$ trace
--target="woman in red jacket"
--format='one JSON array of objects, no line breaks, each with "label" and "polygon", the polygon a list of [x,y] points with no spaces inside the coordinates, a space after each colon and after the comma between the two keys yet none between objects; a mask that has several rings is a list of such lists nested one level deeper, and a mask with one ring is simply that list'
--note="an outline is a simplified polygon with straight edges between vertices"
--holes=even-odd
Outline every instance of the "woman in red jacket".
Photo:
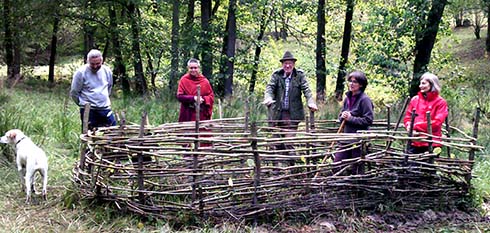
[{"label": "woman in red jacket", "polygon": [[[178,83],[177,98],[181,104],[178,122],[195,121],[196,119],[196,113],[195,104],[199,102],[200,108],[199,120],[210,120],[212,116],[214,100],[214,92],[207,78],[200,73],[200,62],[196,59],[192,58],[187,62],[188,73],[182,76]],[[197,94],[197,86],[200,85],[200,95],[199,100]]]},{"label": "woman in red jacket", "polygon": [[[447,101],[438,95],[440,93],[441,87],[437,76],[431,73],[426,73],[421,76],[419,86],[420,90],[417,95],[412,98],[406,112],[404,120],[404,125],[408,132],[410,131],[412,110],[415,110],[416,115],[414,119],[413,130],[414,136],[419,132],[428,133],[427,121],[426,116],[426,112],[430,112],[433,140],[440,141],[440,137],[442,136],[442,125],[448,114]],[[418,141],[412,141],[410,146],[408,152],[414,154],[423,153],[428,151],[428,142]],[[438,143],[433,143],[433,147],[439,147],[442,145]]]}]

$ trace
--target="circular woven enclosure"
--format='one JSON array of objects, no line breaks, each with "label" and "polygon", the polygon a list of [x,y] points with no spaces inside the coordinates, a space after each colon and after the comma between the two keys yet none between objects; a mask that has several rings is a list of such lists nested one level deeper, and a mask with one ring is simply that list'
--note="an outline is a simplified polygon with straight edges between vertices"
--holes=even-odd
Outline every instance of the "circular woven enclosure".
[{"label": "circular woven enclosure", "polygon": [[[416,209],[455,204],[468,195],[472,164],[471,160],[451,158],[444,153],[449,149],[460,156],[467,152],[471,153],[480,148],[474,144],[475,139],[454,128],[452,136],[443,138],[444,152],[413,155],[403,153],[408,139],[431,140],[425,135],[409,138],[404,131],[393,131],[394,126],[378,120],[370,130],[356,134],[337,134],[338,124],[334,121],[317,121],[314,126],[308,122],[300,124],[298,131],[293,132],[271,126],[266,122],[256,122],[249,124],[242,118],[205,121],[200,122],[198,131],[195,123],[175,123],[156,126],[122,126],[103,128],[80,136],[84,149],[79,162],[74,168],[73,178],[83,198],[93,198],[114,202],[117,207],[144,215],[164,218],[184,213],[207,216],[243,219],[274,214],[317,213],[341,209],[372,208],[391,203],[405,209]],[[333,163],[331,158],[336,152],[360,146],[363,153],[361,157]],[[340,148],[338,142],[352,142]]]}]

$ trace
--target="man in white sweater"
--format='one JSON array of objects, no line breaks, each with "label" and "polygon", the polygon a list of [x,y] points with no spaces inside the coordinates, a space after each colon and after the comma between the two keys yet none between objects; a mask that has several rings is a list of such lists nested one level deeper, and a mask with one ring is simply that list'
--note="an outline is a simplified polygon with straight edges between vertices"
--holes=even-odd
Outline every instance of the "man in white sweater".
[{"label": "man in white sweater", "polygon": [[115,117],[111,109],[111,102],[109,97],[111,93],[113,83],[112,72],[110,68],[103,64],[103,58],[102,53],[98,50],[92,48],[87,55],[87,63],[78,69],[73,76],[70,93],[70,95],[73,100],[80,108],[80,114],[83,125],[84,104],[90,104],[90,109],[88,127],[90,129],[97,127],[111,126],[116,125]]}]

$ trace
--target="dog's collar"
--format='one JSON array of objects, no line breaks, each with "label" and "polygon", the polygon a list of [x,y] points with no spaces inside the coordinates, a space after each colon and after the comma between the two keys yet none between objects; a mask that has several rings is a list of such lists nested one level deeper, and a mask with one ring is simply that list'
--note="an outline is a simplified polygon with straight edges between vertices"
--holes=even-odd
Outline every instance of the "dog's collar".
[{"label": "dog's collar", "polygon": [[19,144],[20,142],[26,138],[27,137],[25,137],[21,138],[21,139],[17,141],[15,145]]}]

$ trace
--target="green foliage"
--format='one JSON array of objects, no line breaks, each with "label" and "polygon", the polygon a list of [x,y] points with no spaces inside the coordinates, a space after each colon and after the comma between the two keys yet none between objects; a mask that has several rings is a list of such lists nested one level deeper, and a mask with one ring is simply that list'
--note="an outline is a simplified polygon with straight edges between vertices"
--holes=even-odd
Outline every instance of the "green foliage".
[{"label": "green foliage", "polygon": [[[80,202],[70,182],[71,170],[78,157],[80,122],[78,108],[67,97],[68,85],[62,83],[55,89],[48,89],[44,79],[45,74],[39,75],[36,69],[26,66],[22,68],[25,80],[13,90],[0,89],[0,134],[11,128],[19,128],[45,149],[50,160],[50,188],[56,189],[61,207],[51,204],[52,209],[61,208],[81,212],[74,218],[75,226],[96,223],[98,228],[84,226],[81,231],[100,231],[99,227],[116,231],[135,229],[146,230],[146,223],[140,228],[141,220],[130,217],[123,217],[108,205],[93,206]],[[297,68],[305,71],[312,90],[316,89],[314,46],[313,36],[316,30],[315,2],[311,1],[253,1],[247,0],[238,2],[237,18],[239,27],[235,63],[234,96],[219,102],[217,97],[213,117],[241,117],[248,107],[251,121],[266,119],[266,109],[261,103],[265,86],[272,72],[281,66],[279,61],[285,50],[291,50],[298,59]],[[402,104],[400,100],[406,93],[411,74],[415,33],[420,33],[431,1],[419,0],[375,1],[358,1],[355,9],[349,70],[362,70],[368,74],[369,84],[367,92],[375,104],[376,118],[383,118],[386,114],[384,104],[392,105],[392,123],[396,120]],[[152,125],[177,121],[179,105],[174,93],[167,92],[170,58],[176,55],[170,53],[171,5],[160,1],[136,1],[140,9],[141,42],[145,69],[149,64],[150,57],[153,62],[153,70],[146,70],[147,74],[156,73],[157,79],[153,94],[145,98],[135,97],[123,97],[116,86],[113,98],[113,110],[120,115],[124,111],[128,123],[140,124],[142,112],[147,111]],[[490,108],[489,83],[487,79],[490,74],[486,60],[471,60],[468,65],[454,59],[465,51],[474,51],[475,44],[467,39],[474,36],[462,30],[460,34],[470,36],[438,40],[432,54],[430,70],[439,76],[443,85],[442,95],[450,105],[451,125],[470,130],[474,108],[478,106],[483,110],[482,126],[488,124]],[[118,13],[124,12],[124,6],[117,2],[105,2],[81,12],[82,6],[67,7],[65,14],[70,15],[62,21],[62,40],[58,51],[63,55],[75,55],[80,63],[82,40],[81,20],[95,29],[94,36],[97,46],[103,49],[107,35],[107,4],[114,4]],[[21,6],[15,16],[23,26],[17,39],[26,46],[22,48],[24,54],[36,54],[36,50],[46,50],[49,43],[52,8],[47,4],[41,4],[42,10],[32,11],[40,2],[23,0],[15,5]],[[326,12],[326,39],[327,95],[334,91],[345,12],[345,1],[327,1]],[[0,158],[10,158],[0,160],[0,191],[7,194],[0,204],[0,211],[11,212],[3,203],[8,202],[7,198],[17,195],[17,173],[12,161],[13,150],[4,145],[0,145]],[[488,150],[478,152],[474,170],[476,177],[472,182],[475,188],[475,200],[480,203],[490,198]],[[132,72],[131,29],[127,18],[122,13],[118,19],[117,35],[121,36],[124,61],[128,66],[128,74]],[[222,3],[212,21],[212,42],[214,55],[220,55],[227,3]],[[186,32],[193,36],[181,40],[181,45],[192,57],[200,57],[200,38],[199,14],[197,10],[194,23]],[[246,91],[251,73],[252,63],[256,45],[262,48],[255,92],[250,96]],[[336,117],[340,108],[339,102],[329,98],[316,114],[317,119],[331,119]],[[258,26],[264,20],[264,12],[274,17],[268,26],[265,40],[256,41]],[[490,132],[485,126],[480,132],[478,144],[490,148]],[[450,36],[448,17],[443,20],[438,34],[439,38]],[[287,22],[288,38],[276,40],[275,34],[281,30],[283,20]],[[176,216],[184,223],[197,223],[195,216]],[[161,231],[169,231],[167,222],[156,222]],[[70,68],[69,75],[64,71],[58,76],[70,76],[77,65]],[[391,206],[379,206],[380,210],[390,210]],[[25,59],[27,64],[36,64],[32,59]],[[187,6],[181,3],[181,12],[185,12]],[[110,50],[107,58],[110,63],[112,56]],[[221,231],[240,231],[232,228]],[[79,223],[79,218],[88,223]]]},{"label": "green foliage", "polygon": [[113,105],[113,111],[121,117],[121,113],[124,112],[126,117],[127,124],[135,124],[139,125],[141,122],[141,117],[145,111],[148,113],[150,124],[155,125],[171,122],[177,122],[180,106],[180,104],[177,100],[174,93],[167,92],[163,93],[160,93],[153,98],[129,97],[123,97],[119,99],[114,98]]},{"label": "green foliage", "polygon": [[[396,1],[391,4],[387,4],[383,2],[377,2],[377,4],[360,4],[359,9],[368,11],[367,20],[361,17],[356,22],[356,31],[353,35],[353,48],[355,60],[351,66],[365,71],[373,84],[383,87],[389,88],[386,92],[395,94],[397,98],[405,96],[408,94],[409,83],[412,78],[412,65],[415,55],[413,51],[415,44],[416,33],[421,33],[426,20],[425,18],[429,8],[428,1]],[[436,45],[432,53],[431,64],[431,71],[437,73],[436,71],[446,67],[451,67],[451,60],[447,58],[447,54],[441,54]],[[444,35],[449,27],[443,23],[440,27],[440,31],[439,35]],[[392,102],[392,99],[386,102]]]},{"label": "green foliage", "polygon": [[[490,162],[487,154],[477,160],[479,160],[474,168],[474,172],[475,178],[471,181],[474,188],[473,192],[474,202],[479,206],[490,199]],[[484,211],[489,211],[488,209]]]},{"label": "green foliage", "polygon": [[[29,124],[20,116],[24,113],[21,108],[17,106],[12,106],[11,96],[7,93],[2,91],[0,97],[2,100],[0,103],[0,136],[4,136],[4,133],[11,129],[16,128],[25,128]],[[11,147],[5,144],[0,144],[0,161],[4,161],[13,162],[15,156],[13,155],[14,151]]]}]

